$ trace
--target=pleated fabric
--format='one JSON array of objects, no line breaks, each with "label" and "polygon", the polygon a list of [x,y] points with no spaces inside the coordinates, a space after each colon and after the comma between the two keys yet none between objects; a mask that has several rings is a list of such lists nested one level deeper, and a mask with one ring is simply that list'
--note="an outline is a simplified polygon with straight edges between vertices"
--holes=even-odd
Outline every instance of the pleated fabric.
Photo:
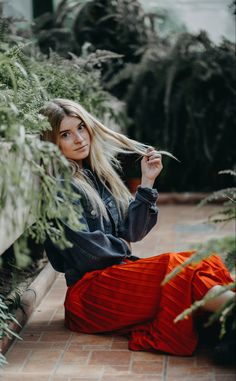
[{"label": "pleated fabric", "polygon": [[218,256],[212,255],[197,265],[189,265],[163,287],[161,284],[164,277],[176,267],[185,261],[194,252],[180,252],[178,253],[167,253],[148,258],[140,259],[134,262],[127,260],[125,264],[115,265],[102,270],[98,270],[85,274],[83,278],[67,289],[65,301],[65,326],[73,331],[87,333],[108,333],[129,334],[129,349],[134,350],[155,350],[177,355],[192,355],[197,345],[198,335],[195,329],[193,315],[174,324],[175,318],[195,301],[201,299],[209,289],[216,285],[226,285],[233,281],[228,271]]}]

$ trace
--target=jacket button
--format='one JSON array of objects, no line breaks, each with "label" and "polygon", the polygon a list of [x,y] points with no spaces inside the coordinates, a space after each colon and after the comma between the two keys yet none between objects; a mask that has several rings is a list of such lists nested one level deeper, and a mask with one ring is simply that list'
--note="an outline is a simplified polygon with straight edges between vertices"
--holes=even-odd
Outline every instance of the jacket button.
[{"label": "jacket button", "polygon": [[95,210],[92,210],[91,212],[91,216],[92,214],[94,217],[95,213]]},{"label": "jacket button", "polygon": [[110,205],[110,208],[113,204],[113,202],[111,200],[108,204],[109,207]]}]

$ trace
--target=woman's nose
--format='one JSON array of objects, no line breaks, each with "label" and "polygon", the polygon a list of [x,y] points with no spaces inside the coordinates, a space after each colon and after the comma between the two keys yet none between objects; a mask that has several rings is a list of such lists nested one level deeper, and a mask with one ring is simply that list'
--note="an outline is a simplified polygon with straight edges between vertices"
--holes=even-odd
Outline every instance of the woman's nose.
[{"label": "woman's nose", "polygon": [[83,141],[83,137],[82,134],[81,134],[78,132],[76,133],[74,138],[75,142],[79,142]]}]

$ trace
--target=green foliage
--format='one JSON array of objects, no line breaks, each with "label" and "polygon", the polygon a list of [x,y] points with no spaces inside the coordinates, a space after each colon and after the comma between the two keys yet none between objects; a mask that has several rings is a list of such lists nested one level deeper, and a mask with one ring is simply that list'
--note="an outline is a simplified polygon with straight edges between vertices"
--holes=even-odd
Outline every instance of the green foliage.
[{"label": "green foliage", "polygon": [[224,260],[228,269],[232,272],[235,268],[236,262],[235,264],[236,258],[235,237],[233,236],[227,236],[225,237],[216,239],[212,239],[204,243],[198,244],[200,245],[195,245],[195,249],[197,250],[203,254],[203,252],[212,253],[212,252],[219,253]]},{"label": "green foliage", "polygon": [[[99,118],[103,118],[106,113],[112,115],[113,110],[108,104],[109,98],[108,94],[102,90],[100,82],[100,71],[94,67],[104,56],[104,54],[96,59],[92,56],[93,62],[89,63],[90,56],[83,59],[73,56],[71,60],[66,60],[54,53],[52,53],[48,59],[39,53],[34,57],[27,57],[23,52],[24,46],[15,46],[4,53],[0,53],[0,86],[1,90],[0,105],[1,114],[0,115],[1,125],[0,135],[10,139],[9,133],[15,135],[16,131],[12,127],[13,118],[18,130],[19,121],[20,119],[28,133],[30,132],[37,133],[49,127],[43,118],[38,112],[46,100],[57,97],[61,97],[71,99],[78,101]],[[7,127],[11,125],[10,129]]]},{"label": "green foliage", "polygon": [[[63,219],[67,218],[72,225],[78,227],[78,216],[72,203],[74,195],[68,185],[60,187],[59,177],[65,178],[64,184],[68,184],[71,176],[68,164],[56,146],[46,142],[40,141],[36,134],[49,127],[47,122],[38,112],[45,101],[53,97],[64,97],[81,101],[85,107],[100,117],[111,110],[104,103],[109,99],[99,85],[99,73],[95,70],[87,72],[75,63],[76,57],[70,61],[60,58],[54,54],[48,59],[40,55],[35,58],[26,56],[19,46],[15,46],[0,55],[0,85],[2,89],[0,100],[0,136],[2,140],[4,153],[0,157],[0,175],[1,179],[0,192],[1,211],[8,202],[17,208],[17,202],[16,193],[21,194],[25,205],[30,205],[35,223],[27,228],[27,233],[39,242],[44,241],[46,233],[56,237],[62,245],[66,244],[59,218]],[[15,245],[16,254],[21,252],[21,263],[27,265],[27,254],[22,245],[18,249],[19,241]],[[40,192],[32,192],[33,181],[36,177],[40,178]],[[12,219],[9,229],[17,225],[18,221],[9,216],[7,218]],[[57,219],[57,230],[53,229],[50,220]],[[34,134],[34,138],[25,134],[30,132]],[[55,176],[50,176],[48,167]],[[60,189],[60,198],[58,195],[58,189]]]},{"label": "green foliage", "polygon": [[35,61],[32,64],[32,69],[39,79],[41,85],[45,90],[50,98],[55,97],[60,97],[78,101],[89,111],[94,113],[98,118],[103,118],[105,113],[110,113],[112,112],[106,102],[108,102],[109,98],[108,94],[102,90],[100,82],[100,71],[94,67],[96,65],[100,58],[95,59],[91,57],[94,61],[89,64],[91,58],[89,57],[83,59],[73,55],[69,61],[62,58],[55,53],[51,53],[49,60]]},{"label": "green foliage", "polygon": [[[9,328],[9,323],[14,323],[18,325],[20,325],[19,324],[12,314],[9,312],[8,308],[5,303],[1,296],[0,297],[0,341],[6,336],[10,338],[10,337],[14,336],[18,338],[19,339],[21,339],[16,333]],[[7,363],[7,362],[4,356],[0,352],[0,367]]]},{"label": "green foliage", "polygon": [[[226,223],[232,220],[236,220],[236,187],[232,187],[224,189],[222,189],[214,192],[203,200],[199,205],[199,208],[207,203],[214,201],[219,200],[219,199],[224,201],[224,209],[210,216],[209,217],[209,221],[215,223]],[[220,175],[224,174],[229,175],[236,177],[236,172],[232,170],[224,170],[219,172]]]},{"label": "green foliage", "polygon": [[44,53],[48,53],[52,49],[65,57],[69,51],[80,55],[83,45],[88,41],[91,45],[90,49],[94,50],[99,49],[111,51],[124,55],[124,60],[128,62],[136,61],[143,48],[150,40],[154,32],[153,26],[151,20],[148,15],[144,13],[140,4],[137,0],[99,0],[72,2],[68,0],[62,0],[55,12],[54,15],[46,14],[35,20],[34,33],[39,42],[39,46]]},{"label": "green foliage", "polygon": [[[167,149],[180,159],[181,165],[171,161],[166,162],[166,170],[160,180],[162,190],[174,190],[205,191],[218,188],[223,185],[215,174],[226,166],[231,168],[236,160],[234,145],[236,128],[234,115],[236,111],[235,92],[235,46],[225,40],[220,46],[213,45],[204,32],[196,36],[188,34],[181,35],[174,46],[161,55],[157,47],[147,50],[139,64],[124,73],[124,78],[119,74],[121,81],[128,77],[133,78],[126,97],[129,117],[133,119],[133,123],[129,129],[130,136],[163,149]],[[118,86],[117,82],[113,85]]]},{"label": "green foliage", "polygon": [[69,0],[62,0],[53,14],[51,13],[46,13],[34,20],[32,31],[42,52],[45,54],[49,54],[51,49],[60,55],[68,58],[68,52],[72,52],[80,55],[80,49],[77,45],[73,35],[71,24],[77,9],[80,7],[82,0],[71,3]]},{"label": "green foliage", "polygon": [[[26,267],[29,262],[29,252],[26,239],[30,236],[38,243],[43,242],[48,234],[59,247],[66,247],[70,245],[65,236],[62,224],[62,219],[75,229],[80,228],[79,218],[81,214],[80,208],[74,205],[78,197],[74,192],[71,185],[72,175],[68,163],[56,145],[40,140],[39,133],[50,127],[46,119],[39,114],[39,110],[47,100],[57,97],[69,98],[79,101],[94,114],[101,118],[114,115],[113,109],[108,105],[110,98],[102,89],[100,83],[100,72],[96,65],[105,56],[102,52],[99,57],[92,57],[93,62],[89,63],[89,57],[80,59],[74,55],[70,61],[60,57],[53,53],[47,58],[40,53],[32,44],[16,44],[15,39],[5,35],[11,23],[0,20],[0,142],[1,146],[0,161],[0,218],[4,223],[5,235],[11,234],[18,226],[22,226],[25,231],[24,235],[14,243],[14,248],[17,267]],[[0,307],[1,325],[1,335],[9,334],[8,322],[14,319],[7,311],[5,304],[1,299]],[[22,211],[18,214],[19,206]],[[4,358],[1,356],[2,364]]]},{"label": "green foliage", "polygon": [[22,290],[20,290],[17,286],[13,289],[15,290],[11,292],[4,301],[8,308],[8,310],[10,313],[14,311],[19,307],[20,307],[21,303],[21,298]]},{"label": "green foliage", "polygon": [[15,46],[0,54],[0,85],[1,89],[0,106],[0,119],[1,123],[0,130],[0,137],[10,140],[15,139],[21,130],[23,135],[24,130],[27,132],[32,131],[39,132],[39,126],[43,129],[48,128],[48,125],[38,113],[39,108],[46,101],[47,97],[45,90],[42,87],[37,76],[31,71],[31,61],[23,52],[21,46]]},{"label": "green foliage", "polygon": [[205,32],[194,35],[187,33],[178,34],[177,40],[170,34],[162,38],[156,29],[158,20],[165,20],[166,16],[157,8],[156,14],[151,13],[145,14],[138,0],[114,0],[84,1],[74,8],[74,14],[69,24],[66,20],[66,11],[71,3],[65,0],[61,4],[54,18],[54,24],[60,29],[67,27],[76,43],[71,47],[73,51],[81,51],[85,43],[90,51],[98,48],[116,52],[123,56],[102,65],[102,80],[105,89],[127,102],[127,109],[129,118],[128,133],[131,137],[171,152],[180,160],[181,164],[168,159],[165,163],[165,170],[158,182],[159,189],[165,191],[209,191],[232,185],[231,181],[218,178],[217,172],[225,167],[232,168],[236,160],[234,145],[236,128],[234,115],[236,111],[235,92],[235,45],[224,39],[218,47],[212,43]]},{"label": "green foliage", "polygon": [[[95,52],[98,50],[113,52],[113,56],[102,62],[102,80],[105,83],[119,72],[123,68],[125,63],[134,62],[138,62],[146,48],[156,37],[153,14],[144,12],[138,0],[98,0],[73,2],[69,0],[62,0],[53,15],[42,15],[39,19],[35,20],[34,34],[39,43],[42,52],[47,53],[52,50],[63,56],[68,56],[71,52],[81,56],[85,47],[90,52]],[[127,91],[126,85],[122,84],[115,95],[120,95]]]},{"label": "green foliage", "polygon": [[97,49],[106,49],[124,55],[124,60],[127,62],[137,61],[137,59],[145,45],[148,43],[153,32],[147,14],[146,16],[137,0],[98,0],[85,3],[80,9],[75,19],[73,28],[75,38],[78,44],[82,46],[84,42],[89,41]]}]

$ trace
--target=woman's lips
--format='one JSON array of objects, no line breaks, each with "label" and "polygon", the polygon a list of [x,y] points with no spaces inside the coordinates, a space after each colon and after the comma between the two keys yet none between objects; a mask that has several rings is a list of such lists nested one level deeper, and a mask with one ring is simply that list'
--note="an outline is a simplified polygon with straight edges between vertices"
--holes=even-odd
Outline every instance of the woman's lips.
[{"label": "woman's lips", "polygon": [[83,149],[88,146],[86,145],[82,146],[84,147],[80,147],[74,150],[74,151],[78,151]]}]

